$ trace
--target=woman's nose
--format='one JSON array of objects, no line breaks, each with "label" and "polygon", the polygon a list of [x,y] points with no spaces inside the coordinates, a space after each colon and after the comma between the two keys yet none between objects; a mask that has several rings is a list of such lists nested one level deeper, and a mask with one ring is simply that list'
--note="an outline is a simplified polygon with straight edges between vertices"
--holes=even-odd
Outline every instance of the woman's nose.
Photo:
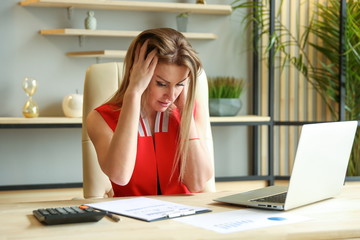
[{"label": "woman's nose", "polygon": [[176,97],[176,95],[175,97],[176,93],[175,88],[171,87],[169,87],[167,93],[168,96],[167,96],[170,101],[174,101]]}]

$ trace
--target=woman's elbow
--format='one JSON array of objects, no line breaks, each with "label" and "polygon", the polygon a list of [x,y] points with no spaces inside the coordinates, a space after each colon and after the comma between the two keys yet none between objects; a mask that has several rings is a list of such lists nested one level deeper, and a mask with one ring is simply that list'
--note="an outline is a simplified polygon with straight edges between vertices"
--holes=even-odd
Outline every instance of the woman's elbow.
[{"label": "woman's elbow", "polygon": [[204,191],[205,187],[206,189],[207,180],[206,182],[196,183],[188,184],[187,187],[190,192],[195,193]]},{"label": "woman's elbow", "polygon": [[109,177],[109,178],[111,181],[112,182],[118,185],[123,186],[127,185],[129,183],[130,179],[122,177]]},{"label": "woman's elbow", "polygon": [[200,179],[200,178],[196,180],[191,181],[187,184],[185,184],[190,192],[191,192],[195,193],[204,191],[205,187],[206,188],[208,181],[214,176],[211,174],[208,175]]},{"label": "woman's elbow", "polygon": [[107,174],[107,175],[111,182],[112,182],[118,185],[123,186],[127,185],[130,182],[131,176],[129,176],[126,174],[110,173]]},{"label": "woman's elbow", "polygon": [[204,184],[190,184],[192,185],[187,185],[188,190],[193,193],[195,193],[202,192],[205,188],[206,185]]}]

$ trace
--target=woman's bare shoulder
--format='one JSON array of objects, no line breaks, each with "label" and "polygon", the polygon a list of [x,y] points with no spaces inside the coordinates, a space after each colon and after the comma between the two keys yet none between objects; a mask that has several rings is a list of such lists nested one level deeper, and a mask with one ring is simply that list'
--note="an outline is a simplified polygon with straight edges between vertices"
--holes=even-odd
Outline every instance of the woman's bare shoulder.
[{"label": "woman's bare shoulder", "polygon": [[104,120],[99,112],[95,110],[91,110],[93,111],[89,112],[86,118],[86,121],[87,125],[99,122],[100,121],[104,121]]},{"label": "woman's bare shoulder", "polygon": [[98,111],[94,110],[92,110],[88,115],[86,119],[87,130],[90,136],[93,133],[100,132],[104,130],[109,128],[109,127],[106,122]]}]

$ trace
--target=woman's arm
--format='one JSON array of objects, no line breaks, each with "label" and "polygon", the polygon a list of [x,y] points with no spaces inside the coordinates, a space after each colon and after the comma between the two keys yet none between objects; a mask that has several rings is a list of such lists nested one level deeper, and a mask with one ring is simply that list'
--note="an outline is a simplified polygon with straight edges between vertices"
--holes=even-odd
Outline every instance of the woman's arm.
[{"label": "woman's arm", "polygon": [[117,126],[114,132],[113,132],[99,114],[95,111],[91,112],[87,117],[88,134],[94,145],[97,153],[99,164],[106,175],[115,183],[121,185],[125,185],[129,182],[133,172],[135,164],[137,149],[138,126],[140,117],[141,97],[148,85],[153,75],[157,62],[156,52],[152,51],[146,57],[147,41],[141,47],[137,47],[133,66],[131,72],[129,85],[125,93]]},{"label": "woman's arm", "polygon": [[87,127],[89,136],[95,147],[99,163],[104,173],[114,182],[120,185],[126,185],[130,179],[134,168],[137,149],[137,143],[138,125],[140,113],[140,102],[141,96],[132,96],[127,98],[124,102],[115,131],[113,132],[99,113],[94,110],[88,115],[87,122]]},{"label": "woman's arm", "polygon": [[213,177],[214,173],[213,165],[210,153],[208,148],[206,142],[212,136],[207,136],[207,132],[206,130],[208,122],[204,112],[203,106],[199,103],[196,107],[196,115],[192,117],[190,125],[189,140],[188,159],[187,157],[186,168],[185,173],[183,181],[188,188],[191,192],[197,192],[202,191],[205,187],[208,180]]}]

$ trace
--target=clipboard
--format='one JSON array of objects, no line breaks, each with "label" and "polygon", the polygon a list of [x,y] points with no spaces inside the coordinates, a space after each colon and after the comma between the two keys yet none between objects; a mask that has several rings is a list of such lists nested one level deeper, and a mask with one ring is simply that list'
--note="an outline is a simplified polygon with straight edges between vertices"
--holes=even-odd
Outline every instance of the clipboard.
[{"label": "clipboard", "polygon": [[212,210],[202,207],[197,207],[174,203],[172,202],[160,200],[144,197],[136,197],[134,198],[133,198],[94,203],[86,204],[85,205],[99,210],[104,211],[137,219],[149,222],[169,219],[186,216],[209,212]]}]

